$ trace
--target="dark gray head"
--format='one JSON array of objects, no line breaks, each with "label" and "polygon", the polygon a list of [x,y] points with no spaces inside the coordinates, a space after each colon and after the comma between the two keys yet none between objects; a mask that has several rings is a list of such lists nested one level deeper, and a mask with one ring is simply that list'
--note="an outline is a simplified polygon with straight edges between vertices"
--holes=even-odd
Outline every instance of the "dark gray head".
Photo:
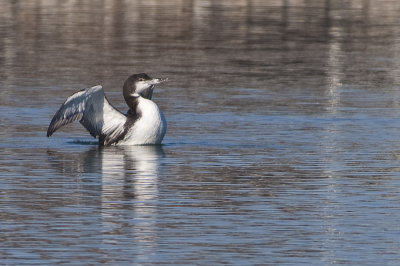
[{"label": "dark gray head", "polygon": [[151,99],[154,87],[157,84],[163,82],[167,80],[166,78],[158,78],[154,79],[150,77],[147,74],[143,73],[139,73],[141,74],[134,74],[129,77],[125,82],[123,88],[123,93],[124,97],[126,100],[132,97],[136,97],[135,98],[140,96],[147,99]]}]

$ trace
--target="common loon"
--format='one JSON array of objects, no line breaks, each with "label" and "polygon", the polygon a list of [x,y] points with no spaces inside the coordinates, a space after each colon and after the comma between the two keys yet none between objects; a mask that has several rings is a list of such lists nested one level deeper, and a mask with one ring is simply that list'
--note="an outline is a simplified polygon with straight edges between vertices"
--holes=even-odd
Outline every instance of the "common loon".
[{"label": "common loon", "polygon": [[123,86],[123,96],[129,108],[128,112],[124,114],[111,105],[105,95],[102,86],[100,85],[78,91],[69,97],[61,106],[54,116],[47,130],[47,137],[49,137],[57,130],[63,126],[77,120],[89,131],[92,136],[99,139],[99,145],[134,145],[161,144],[167,128],[167,124],[164,115],[156,104],[151,100],[153,91],[155,85],[168,80],[163,78],[152,79],[145,73],[131,75],[125,82]]}]

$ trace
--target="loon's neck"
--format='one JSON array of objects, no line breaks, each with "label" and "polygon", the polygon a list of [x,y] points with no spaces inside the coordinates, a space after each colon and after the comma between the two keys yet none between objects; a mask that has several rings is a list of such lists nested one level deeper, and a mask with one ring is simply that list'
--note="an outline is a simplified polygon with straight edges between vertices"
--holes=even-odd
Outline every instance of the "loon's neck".
[{"label": "loon's neck", "polygon": [[130,95],[126,97],[124,97],[127,104],[129,108],[129,109],[128,113],[132,115],[136,115],[138,111],[137,109],[141,96],[138,96]]}]

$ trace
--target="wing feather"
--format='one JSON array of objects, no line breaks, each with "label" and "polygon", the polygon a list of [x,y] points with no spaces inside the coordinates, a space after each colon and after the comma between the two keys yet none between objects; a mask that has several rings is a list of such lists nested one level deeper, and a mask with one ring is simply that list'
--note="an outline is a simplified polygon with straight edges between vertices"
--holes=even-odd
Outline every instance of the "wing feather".
[{"label": "wing feather", "polygon": [[102,86],[99,85],[79,91],[70,96],[61,106],[52,119],[47,131],[47,137],[51,136],[54,132],[63,126],[77,120],[88,130],[93,137],[98,137],[102,140],[108,140],[105,144],[109,144],[121,134],[125,131],[124,126],[126,122],[126,116],[113,107],[106,98]]}]

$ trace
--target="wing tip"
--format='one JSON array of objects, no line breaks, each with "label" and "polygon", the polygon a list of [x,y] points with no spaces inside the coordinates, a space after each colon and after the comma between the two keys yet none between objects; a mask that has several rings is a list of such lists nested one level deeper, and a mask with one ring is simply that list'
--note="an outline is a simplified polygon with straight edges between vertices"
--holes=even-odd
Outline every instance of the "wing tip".
[{"label": "wing tip", "polygon": [[51,126],[53,125],[50,125],[47,130],[47,135],[46,133],[47,137],[53,136],[52,135],[55,131],[53,127]]}]

